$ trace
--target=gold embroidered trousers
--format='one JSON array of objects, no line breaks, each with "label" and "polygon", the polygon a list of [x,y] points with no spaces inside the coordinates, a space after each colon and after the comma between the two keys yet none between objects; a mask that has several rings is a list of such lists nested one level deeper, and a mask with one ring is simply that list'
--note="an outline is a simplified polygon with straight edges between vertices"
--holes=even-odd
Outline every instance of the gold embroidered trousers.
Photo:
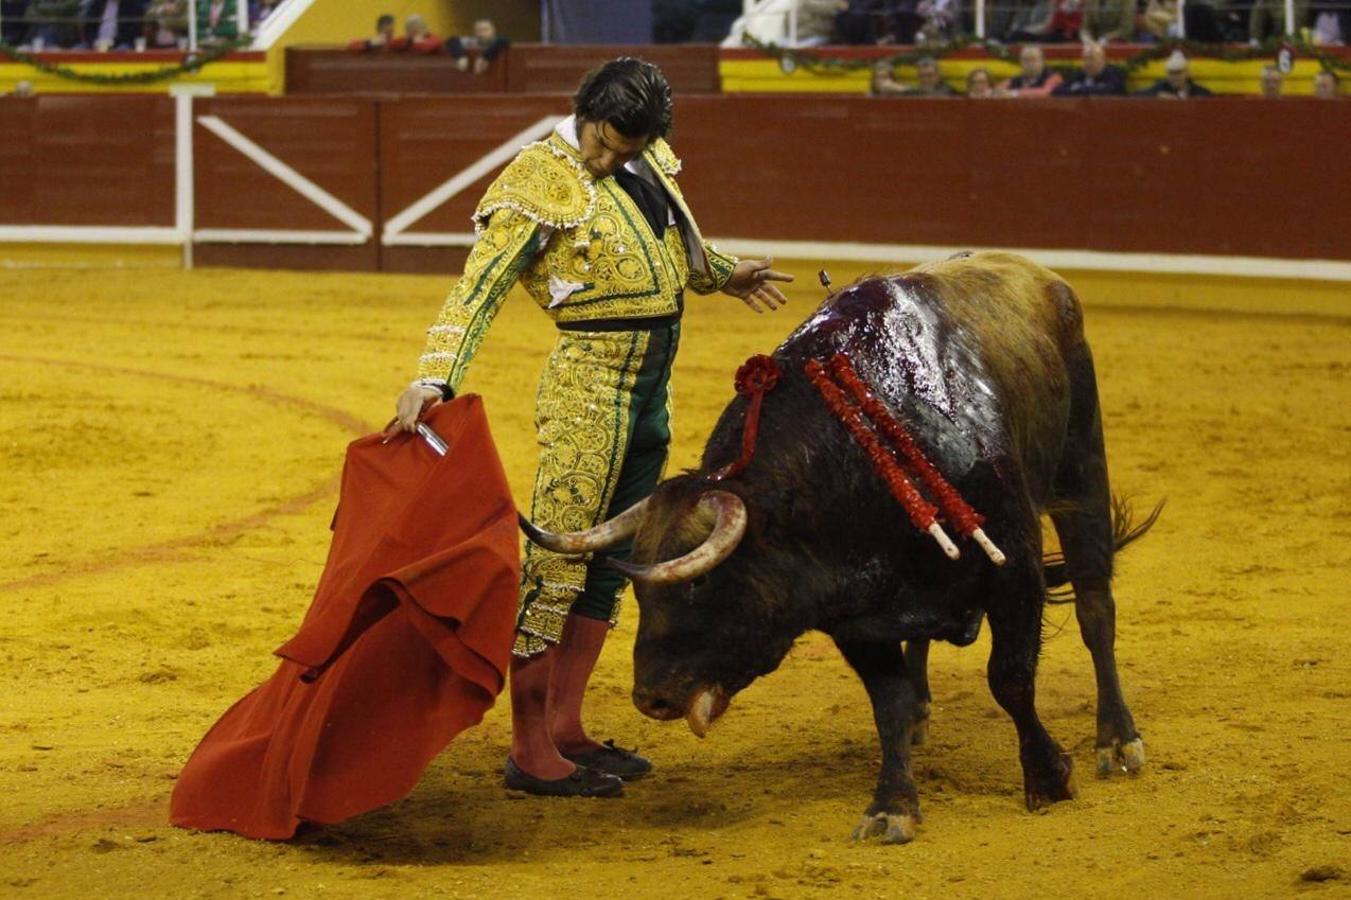
[{"label": "gold embroidered trousers", "polygon": [[[584,531],[634,504],[654,490],[665,464],[670,437],[670,373],[679,338],[678,319],[658,327],[635,330],[590,331],[562,330],[540,381],[536,418],[540,455],[531,508],[531,521],[550,531]],[[515,654],[530,657],[559,641],[568,613],[616,622],[623,576],[614,570],[584,558],[563,556],[528,543],[523,568]]]}]

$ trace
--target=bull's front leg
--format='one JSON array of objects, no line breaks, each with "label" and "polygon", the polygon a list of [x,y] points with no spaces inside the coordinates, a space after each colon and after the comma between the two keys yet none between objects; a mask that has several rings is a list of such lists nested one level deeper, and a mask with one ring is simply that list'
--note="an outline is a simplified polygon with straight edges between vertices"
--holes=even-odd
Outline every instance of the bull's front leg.
[{"label": "bull's front leg", "polygon": [[908,675],[915,688],[916,696],[916,716],[911,739],[911,743],[916,746],[926,743],[930,721],[931,695],[927,673],[930,642],[926,640],[912,640],[905,643],[905,659]]},{"label": "bull's front leg", "polygon": [[914,682],[908,677],[905,658],[899,644],[836,641],[846,659],[862,679],[870,698],[882,751],[882,766],[873,801],[853,834],[855,840],[880,836],[884,843],[906,843],[912,840],[921,819],[917,791],[912,779],[910,751],[913,731],[919,712],[919,703]]}]

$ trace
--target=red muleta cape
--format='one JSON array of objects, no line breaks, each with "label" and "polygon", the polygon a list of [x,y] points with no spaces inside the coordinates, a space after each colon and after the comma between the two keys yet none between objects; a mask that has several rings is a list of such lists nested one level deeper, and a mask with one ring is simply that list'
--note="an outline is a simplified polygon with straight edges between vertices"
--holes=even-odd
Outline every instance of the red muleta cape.
[{"label": "red muleta cape", "polygon": [[301,822],[334,823],[405,797],[432,759],[462,730],[479,722],[502,688],[511,652],[520,566],[515,509],[479,397],[470,394],[433,409],[424,420],[450,447],[442,458],[421,437],[403,434],[383,445],[381,434],[361,438],[348,446],[329,556],[313,601],[298,633],[275,652],[285,660],[274,675],[228,710],[202,740],[178,778],[169,809],[172,825],[203,830],[228,830],[253,838],[290,839]]}]

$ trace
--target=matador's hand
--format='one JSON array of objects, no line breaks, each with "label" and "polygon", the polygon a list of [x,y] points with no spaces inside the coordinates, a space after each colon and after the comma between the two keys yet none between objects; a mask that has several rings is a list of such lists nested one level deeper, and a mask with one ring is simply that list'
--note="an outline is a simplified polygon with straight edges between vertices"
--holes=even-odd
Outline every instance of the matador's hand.
[{"label": "matador's hand", "polygon": [[386,434],[398,431],[412,432],[416,430],[417,422],[423,411],[441,402],[441,392],[433,387],[422,385],[412,385],[402,392],[396,401],[396,418],[386,429]]},{"label": "matador's hand", "polygon": [[793,282],[794,276],[773,270],[771,256],[760,260],[742,260],[736,266],[732,275],[722,289],[724,293],[737,297],[758,313],[763,312],[760,303],[772,311],[787,303],[787,298],[772,281]]}]

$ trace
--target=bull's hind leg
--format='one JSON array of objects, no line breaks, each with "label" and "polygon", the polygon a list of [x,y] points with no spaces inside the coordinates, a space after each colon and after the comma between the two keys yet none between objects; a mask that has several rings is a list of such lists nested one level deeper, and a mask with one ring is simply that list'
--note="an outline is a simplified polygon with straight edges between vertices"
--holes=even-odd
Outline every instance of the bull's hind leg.
[{"label": "bull's hind leg", "polygon": [[992,638],[992,648],[988,666],[988,681],[995,699],[1011,716],[1017,730],[1027,806],[1030,811],[1075,796],[1071,759],[1048,733],[1040,720],[1035,707],[1035,676],[1041,641],[1041,617],[1044,598],[1044,586],[1037,557],[1036,570],[1007,572],[987,611]]},{"label": "bull's hind leg", "polygon": [[871,700],[882,751],[882,766],[873,801],[853,834],[855,840],[879,836],[884,843],[905,843],[911,841],[921,818],[916,787],[912,781],[910,750],[913,728],[917,712],[917,699],[914,683],[907,674],[906,663],[899,644],[853,642],[837,641],[838,645],[849,663],[861,677]]},{"label": "bull's hind leg", "polygon": [[1115,634],[1115,604],[1111,589],[1114,548],[1110,493],[1096,386],[1091,357],[1085,347],[1081,358],[1071,361],[1071,417],[1065,450],[1054,484],[1055,501],[1049,510],[1065,557],[1066,571],[1075,593],[1075,609],[1081,635],[1092,656],[1097,686],[1097,774],[1104,777],[1122,769],[1137,774],[1145,762],[1144,746],[1122,694],[1114,650]]}]

